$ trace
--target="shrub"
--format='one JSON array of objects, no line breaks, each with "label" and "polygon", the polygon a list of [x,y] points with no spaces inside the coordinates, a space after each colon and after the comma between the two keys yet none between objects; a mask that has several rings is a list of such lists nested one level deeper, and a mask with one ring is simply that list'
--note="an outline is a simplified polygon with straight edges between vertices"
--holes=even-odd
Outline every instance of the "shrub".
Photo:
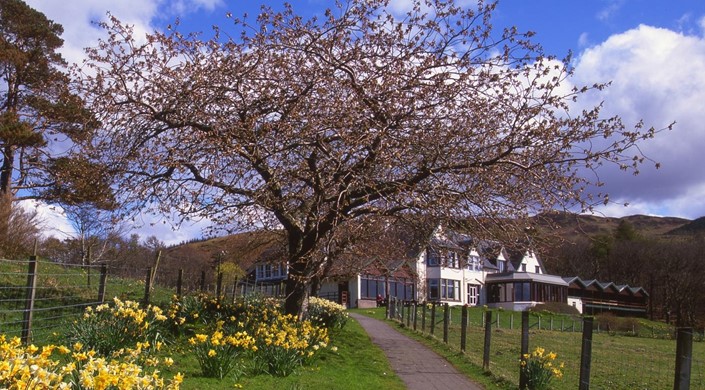
[{"label": "shrub", "polygon": [[254,367],[261,372],[265,372],[275,376],[288,376],[302,365],[313,360],[321,348],[327,347],[329,342],[327,329],[314,325],[309,321],[299,321],[294,316],[277,313],[276,317],[272,318],[270,323],[259,323],[254,330],[254,334],[257,341],[257,352],[254,356]]},{"label": "shrub", "polygon": [[314,324],[327,327],[328,328],[343,328],[347,322],[348,318],[348,314],[344,306],[328,300],[315,297],[310,297],[308,307],[307,318]]},{"label": "shrub", "polygon": [[[47,345],[40,349],[34,345],[23,346],[18,337],[8,341],[4,335],[0,335],[0,388],[19,389],[43,389],[47,388],[108,389],[124,388],[139,389],[179,389],[183,376],[178,372],[171,380],[167,381],[160,377],[156,369],[146,370],[134,361],[139,352],[131,351],[123,355],[116,354],[109,361],[103,357],[99,357],[94,350],[85,350],[82,345],[76,344],[72,350],[64,346]],[[155,366],[160,362],[152,360],[151,364]],[[61,357],[53,358],[57,351]],[[164,362],[172,362],[167,357]]]},{"label": "shrub", "polygon": [[544,302],[536,305],[530,309],[531,312],[542,313],[560,314],[573,315],[580,315],[580,313],[576,307],[560,302]]},{"label": "shrub", "polygon": [[561,370],[564,366],[563,363],[555,365],[556,354],[552,352],[545,354],[545,348],[538,347],[530,354],[525,354],[521,362],[521,370],[527,381],[527,388],[530,390],[542,390],[547,389],[550,383],[554,377],[560,379],[563,374]]},{"label": "shrub", "polygon": [[601,313],[595,317],[596,327],[599,324],[600,329],[604,331],[632,334],[637,335],[640,330],[640,323],[636,318],[628,317],[618,317],[611,313]]},{"label": "shrub", "polygon": [[[256,352],[255,340],[246,332],[242,331],[227,336],[223,333],[222,328],[223,322],[219,321],[215,329],[210,335],[204,334],[197,334],[193,337],[189,339],[189,344],[194,347],[194,351],[204,376],[222,379],[238,367],[238,359],[246,352],[251,350]],[[241,368],[240,371],[237,376],[242,372]]]},{"label": "shrub", "polygon": [[[148,346],[159,346],[163,341],[162,325],[168,320],[159,307],[150,305],[145,309],[140,308],[138,303],[133,301],[124,301],[114,298],[112,307],[106,303],[93,308],[87,306],[82,319],[75,321],[70,328],[68,338],[73,343],[79,343],[103,356],[107,356],[121,349],[134,347],[139,343]],[[149,348],[144,348],[145,353]]]}]

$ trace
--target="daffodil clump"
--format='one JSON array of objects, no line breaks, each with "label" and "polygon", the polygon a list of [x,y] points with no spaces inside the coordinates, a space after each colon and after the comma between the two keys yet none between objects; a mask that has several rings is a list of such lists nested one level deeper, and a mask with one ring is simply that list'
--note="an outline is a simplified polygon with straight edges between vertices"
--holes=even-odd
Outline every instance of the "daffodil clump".
[{"label": "daffodil clump", "polygon": [[[170,389],[178,390],[184,377],[179,373],[169,380],[162,378],[156,368],[147,371],[133,361],[135,354],[131,353],[121,356],[108,359],[98,355],[95,350],[87,350],[78,342],[72,349],[62,346],[49,345],[40,348],[33,345],[23,346],[18,337],[7,340],[4,335],[0,335],[0,388],[7,389]],[[164,363],[168,365],[174,362],[165,357]],[[155,360],[154,365],[160,364]]]},{"label": "daffodil clump", "polygon": [[540,390],[547,389],[553,378],[561,379],[563,375],[562,370],[564,367],[564,363],[556,363],[557,354],[550,352],[546,353],[545,348],[537,347],[532,353],[524,355],[521,361],[521,369],[527,380],[528,389],[533,390]]},{"label": "daffodil clump", "polygon": [[218,321],[216,328],[211,334],[204,334],[200,333],[189,339],[188,343],[192,346],[204,376],[208,377],[223,378],[236,368],[238,368],[237,376],[241,375],[243,363],[239,360],[241,356],[250,351],[255,352],[257,349],[254,338],[243,331],[227,335],[223,331],[223,321]]},{"label": "daffodil clump", "polygon": [[134,347],[138,343],[150,343],[154,345],[162,342],[163,328],[167,319],[160,307],[150,305],[146,308],[141,308],[138,302],[130,301],[123,301],[114,297],[112,305],[106,304],[86,308],[82,319],[74,321],[68,335],[69,340],[80,343],[104,356],[108,356],[113,352],[121,349]]},{"label": "daffodil clump", "polygon": [[330,328],[343,328],[347,322],[348,318],[348,314],[344,306],[329,300],[315,297],[309,297],[308,313],[307,317],[312,323]]},{"label": "daffodil clump", "polygon": [[276,376],[287,376],[302,365],[313,360],[321,349],[327,347],[329,342],[328,332],[326,328],[314,325],[309,320],[301,321],[292,316],[279,313],[271,321],[259,323],[254,330],[254,336],[257,341],[257,354],[254,356],[256,371],[263,371]]}]

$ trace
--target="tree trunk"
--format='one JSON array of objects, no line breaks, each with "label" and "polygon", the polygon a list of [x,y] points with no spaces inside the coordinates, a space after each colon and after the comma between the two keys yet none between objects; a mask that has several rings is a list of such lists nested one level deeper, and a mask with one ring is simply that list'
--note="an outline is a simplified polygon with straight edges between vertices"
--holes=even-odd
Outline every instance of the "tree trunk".
[{"label": "tree trunk", "polygon": [[15,150],[13,145],[9,145],[4,148],[3,153],[3,163],[0,169],[0,193],[4,195],[10,195],[12,190],[12,177],[14,162]]},{"label": "tree trunk", "polygon": [[295,316],[300,319],[302,319],[306,311],[308,303],[308,299],[310,288],[310,282],[306,281],[311,279],[299,276],[294,277],[290,274],[286,281],[286,297],[284,306],[285,314],[290,314]]}]

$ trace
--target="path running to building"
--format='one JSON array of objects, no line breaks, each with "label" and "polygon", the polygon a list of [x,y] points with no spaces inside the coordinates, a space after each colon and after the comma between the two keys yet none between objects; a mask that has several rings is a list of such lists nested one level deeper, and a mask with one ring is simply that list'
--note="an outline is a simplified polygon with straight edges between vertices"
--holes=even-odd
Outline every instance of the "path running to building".
[{"label": "path running to building", "polygon": [[350,316],[357,320],[371,338],[372,342],[380,347],[385,353],[394,371],[402,380],[410,390],[426,390],[435,389],[439,390],[456,389],[482,390],[481,386],[470,381],[467,377],[460,373],[446,360],[422,344],[402,334],[383,321],[378,320],[352,312]]}]

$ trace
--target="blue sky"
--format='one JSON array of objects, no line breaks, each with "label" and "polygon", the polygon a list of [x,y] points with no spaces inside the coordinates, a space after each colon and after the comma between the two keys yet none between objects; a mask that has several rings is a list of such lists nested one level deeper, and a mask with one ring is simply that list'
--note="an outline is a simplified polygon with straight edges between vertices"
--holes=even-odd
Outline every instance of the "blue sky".
[{"label": "blue sky", "polygon": [[[701,168],[702,152],[705,148],[705,90],[705,0],[656,1],[652,0],[501,0],[491,22],[498,29],[514,25],[521,31],[535,31],[534,40],[542,44],[547,53],[562,57],[572,50],[576,76],[570,82],[576,84],[612,81],[612,85],[605,93],[589,97],[588,103],[604,102],[604,115],[619,114],[629,126],[641,119],[649,126],[661,128],[675,121],[674,131],[662,133],[641,148],[650,158],[661,163],[663,168],[656,170],[653,163],[647,163],[637,177],[610,169],[601,170],[599,175],[614,202],[597,210],[605,216],[644,214],[682,217],[692,219],[705,215],[705,169]],[[26,0],[28,4],[64,26],[64,57],[75,63],[82,59],[82,48],[96,43],[102,32],[90,23],[104,18],[107,11],[125,21],[135,24],[137,31],[162,30],[177,17],[182,20],[181,32],[200,31],[208,33],[213,25],[227,26],[226,11],[236,15],[257,13],[260,3],[256,0],[241,1],[217,0],[68,0]],[[184,226],[175,230],[162,223],[153,228],[148,222],[138,233],[144,236],[153,234],[170,243],[200,236],[200,225]],[[320,13],[333,1],[313,0],[291,1],[295,10],[305,15]],[[409,0],[390,0],[390,6],[399,13],[408,7]],[[279,7],[283,2],[270,1],[270,5]],[[472,7],[473,1],[459,0]]]}]

